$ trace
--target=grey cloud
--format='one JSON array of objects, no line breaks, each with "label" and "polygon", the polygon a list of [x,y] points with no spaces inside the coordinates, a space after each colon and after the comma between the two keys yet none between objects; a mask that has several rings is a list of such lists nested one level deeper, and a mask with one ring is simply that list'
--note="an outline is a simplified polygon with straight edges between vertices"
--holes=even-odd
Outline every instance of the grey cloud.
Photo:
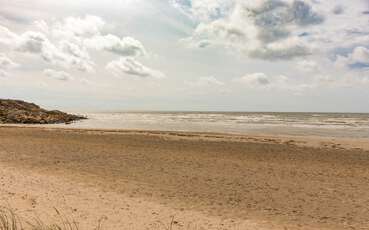
[{"label": "grey cloud", "polygon": [[291,33],[287,27],[288,25],[293,24],[304,27],[306,26],[319,24],[324,21],[324,17],[321,15],[313,11],[312,7],[304,1],[296,0],[290,4],[283,1],[277,0],[270,0],[262,2],[264,3],[255,9],[249,7],[249,5],[244,5],[243,11],[248,12],[253,12],[248,15],[259,29],[258,37],[263,41],[267,43],[282,39],[288,37]]},{"label": "grey cloud", "polygon": [[291,14],[293,15],[294,21],[298,24],[303,26],[310,25],[319,24],[323,22],[324,20],[324,16],[317,13],[313,11],[311,5],[309,5],[305,2],[300,0],[295,0],[292,5],[291,9]]},{"label": "grey cloud", "polygon": [[264,73],[258,72],[260,73],[255,73],[247,74],[241,77],[233,80],[237,83],[249,88],[261,90],[278,90],[289,91],[298,94],[308,89],[316,87],[316,83],[311,83],[309,84],[292,82],[289,78],[283,75],[268,75]]},{"label": "grey cloud", "polygon": [[46,36],[41,33],[30,31],[28,31],[21,35],[17,43],[17,47],[16,49],[21,52],[37,53],[41,53],[45,47],[46,46],[50,45],[50,43]]},{"label": "grey cloud", "polygon": [[125,37],[121,39],[118,37],[114,35],[110,34],[102,36],[96,36],[89,39],[86,39],[84,42],[87,47],[92,48],[99,50],[104,50],[123,56],[144,56],[146,55],[146,51],[144,47],[141,42],[131,37]]},{"label": "grey cloud", "polygon": [[258,38],[262,41],[267,43],[286,38],[290,35],[290,32],[288,30],[280,28],[270,28],[268,29],[260,29],[258,36]]},{"label": "grey cloud", "polygon": [[[207,47],[210,43],[218,44],[222,44],[228,47],[233,47],[243,52],[253,58],[272,60],[281,59],[291,59],[297,57],[305,56],[311,54],[309,46],[304,36],[300,36],[294,31],[299,31],[299,34],[303,33],[308,34],[304,29],[308,30],[310,26],[318,25],[324,22],[324,16],[314,10],[312,6],[305,1],[299,0],[290,1],[274,0],[263,0],[254,2],[236,1],[231,12],[222,18],[208,22],[204,21],[199,24],[191,38],[187,40],[196,44],[207,44],[199,47]],[[294,43],[288,44],[293,39]]]},{"label": "grey cloud", "polygon": [[344,9],[343,6],[339,5],[338,5],[334,7],[333,12],[334,14],[339,15],[344,13]]},{"label": "grey cloud", "polygon": [[107,64],[106,69],[107,69],[117,76],[125,75],[129,75],[136,76],[142,78],[152,77],[155,78],[163,78],[164,74],[157,70],[155,70],[145,66],[139,62],[132,58],[121,58],[119,59],[111,62]]},{"label": "grey cloud", "polygon": [[6,54],[0,53],[0,69],[10,69],[14,68],[18,66],[18,64],[16,63],[7,56]]},{"label": "grey cloud", "polygon": [[294,58],[299,57],[307,56],[311,54],[311,52],[308,48],[303,45],[293,45],[289,47],[274,47],[266,46],[262,48],[253,50],[249,53],[250,57],[251,57],[268,60],[289,60]]}]

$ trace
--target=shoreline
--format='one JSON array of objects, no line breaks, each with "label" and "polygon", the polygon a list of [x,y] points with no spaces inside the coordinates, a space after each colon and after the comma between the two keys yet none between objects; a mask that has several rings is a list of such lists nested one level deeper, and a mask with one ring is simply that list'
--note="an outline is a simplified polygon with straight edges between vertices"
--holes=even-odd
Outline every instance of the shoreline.
[{"label": "shoreline", "polygon": [[369,138],[363,137],[359,138],[355,137],[350,138],[346,137],[325,136],[313,135],[291,135],[279,134],[279,135],[257,132],[246,133],[228,132],[219,132],[181,131],[162,130],[140,129],[126,129],[94,128],[66,127],[47,125],[35,125],[13,124],[0,124],[0,128],[19,128],[41,130],[55,130],[71,132],[82,132],[86,133],[127,135],[132,134],[142,134],[175,138],[203,138],[209,140],[219,140],[247,142],[251,142],[266,143],[270,142],[282,144],[287,143],[293,145],[321,148],[322,147],[345,149],[356,149],[369,150]]},{"label": "shoreline", "polygon": [[94,225],[99,218],[107,216],[106,229],[153,229],[153,223],[169,221],[174,215],[177,223],[174,229],[187,229],[189,223],[205,229],[248,229],[252,230],[307,229],[325,229],[330,230],[360,228],[369,224],[368,214],[369,180],[369,151],[320,141],[318,147],[308,140],[303,143],[296,139],[286,138],[256,137],[230,134],[158,131],[76,129],[0,126],[0,182],[3,186],[0,190],[1,204],[9,204],[14,208],[29,217],[35,212],[41,216],[52,213],[55,207],[70,214],[83,226]]}]

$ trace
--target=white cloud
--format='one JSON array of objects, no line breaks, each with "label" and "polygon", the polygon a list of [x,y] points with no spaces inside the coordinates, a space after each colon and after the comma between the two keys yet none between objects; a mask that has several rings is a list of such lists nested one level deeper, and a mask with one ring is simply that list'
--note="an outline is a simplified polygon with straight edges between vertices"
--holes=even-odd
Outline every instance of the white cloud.
[{"label": "white cloud", "polygon": [[360,46],[355,48],[350,56],[351,62],[354,63],[358,63],[369,64],[369,49],[368,49],[365,47]]},{"label": "white cloud", "polygon": [[320,89],[321,90],[329,88],[345,88],[358,86],[369,85],[369,78],[366,76],[359,76],[356,74],[352,74],[349,72],[343,72],[337,73],[333,71],[327,71],[324,73],[315,73],[308,78],[307,81],[300,78],[299,79],[288,77],[284,75],[268,75],[264,73],[255,73],[247,74],[239,78],[234,79],[233,82],[248,88],[258,90],[270,90],[287,91],[295,93],[300,94],[308,90]]},{"label": "white cloud", "polygon": [[59,47],[61,51],[71,56],[78,58],[87,60],[91,58],[90,57],[88,53],[86,48],[65,40],[59,42]]},{"label": "white cloud", "polygon": [[274,80],[270,77],[263,73],[251,73],[253,74],[249,74],[245,75],[238,79],[236,79],[236,81],[244,84],[251,87],[267,87],[271,86],[274,81],[279,82],[284,82],[286,81],[286,77],[284,76],[280,76],[278,77]]},{"label": "white cloud", "polygon": [[347,54],[347,56],[342,55],[338,55],[334,64],[338,67],[343,68],[356,69],[360,70],[365,69],[369,69],[369,49],[365,47],[361,46],[358,46],[353,49],[351,53]]},{"label": "white cloud", "polygon": [[54,37],[72,38],[75,37],[91,37],[100,34],[101,30],[106,24],[104,20],[96,16],[88,15],[84,17],[69,17],[65,18],[62,22],[56,22],[52,27],[52,33]]},{"label": "white cloud", "polygon": [[[68,40],[79,43],[87,48],[99,50],[103,50],[117,54],[121,56],[142,56],[146,55],[146,50],[141,42],[131,37],[126,37],[120,38],[112,34],[107,34],[105,35],[101,32],[106,24],[104,20],[98,17],[89,15],[83,18],[79,18],[69,17],[65,19],[61,22],[57,22],[52,25],[51,29],[53,37],[61,37]],[[46,29],[45,23],[38,23],[42,30]]]},{"label": "white cloud", "polygon": [[75,67],[79,70],[85,72],[94,72],[94,67],[95,63],[91,60],[90,56],[86,48],[70,42],[68,41],[60,41],[59,44],[59,49],[66,55],[65,60],[70,66],[74,66]]},{"label": "white cloud", "polygon": [[226,16],[235,4],[236,0],[169,0],[170,3],[181,12],[193,20],[200,22],[209,21]]},{"label": "white cloud", "polygon": [[17,35],[9,30],[9,29],[5,27],[0,25],[0,44],[10,45],[14,44],[15,40],[17,39]]},{"label": "white cloud", "polygon": [[143,78],[151,77],[154,78],[162,78],[166,76],[161,72],[157,70],[155,70],[145,66],[139,62],[132,58],[121,58],[117,60],[115,60],[107,64],[106,69],[107,69],[117,76],[122,76],[129,75],[138,77]]},{"label": "white cloud", "polygon": [[227,14],[232,6],[233,5],[232,1],[216,0],[194,0],[192,4],[192,12],[195,16],[195,17],[200,19],[203,20],[212,20],[223,16]]},{"label": "white cloud", "polygon": [[144,47],[141,42],[131,37],[125,37],[121,39],[118,37],[114,35],[110,34],[102,36],[95,36],[91,38],[84,40],[85,45],[90,48],[93,48],[97,50],[105,50],[123,56],[142,56],[146,55],[146,51]]},{"label": "white cloud", "polygon": [[58,66],[68,69],[69,68],[75,68],[81,71],[86,72],[90,72],[95,71],[93,67],[94,63],[91,61],[87,51],[77,45],[72,43],[68,41],[62,41],[59,43],[59,47],[55,46],[43,33],[31,31],[27,31],[18,37],[17,41],[16,50],[19,52],[30,53],[34,54],[39,55],[47,62],[52,64]]},{"label": "white cloud", "polygon": [[[145,56],[147,52],[141,42],[131,37],[126,37],[120,38],[112,34],[102,35],[101,31],[106,23],[101,18],[94,16],[86,16],[83,18],[68,17],[60,22],[55,22],[50,26],[44,21],[39,21],[35,22],[35,26],[42,32],[28,31],[19,36],[14,33],[16,44],[16,50],[20,52],[39,54],[46,61],[56,66],[68,69],[75,68],[84,72],[93,72],[95,63],[92,60],[87,49],[94,49],[99,51],[103,50],[117,54],[124,57]],[[47,35],[52,36],[54,42],[51,42]],[[5,29],[3,34],[8,33]]]},{"label": "white cloud", "polygon": [[6,54],[0,53],[0,77],[4,77],[8,76],[8,71],[15,68],[19,66],[20,65],[16,63],[7,56]]},{"label": "white cloud", "polygon": [[[123,57],[129,57],[146,56],[147,53],[145,48],[141,42],[129,36],[120,38],[112,34],[103,35],[102,31],[107,23],[99,17],[89,15],[84,17],[68,17],[60,21],[55,21],[49,25],[46,21],[42,20],[33,23],[33,27],[39,30],[38,32],[29,30],[19,35],[12,32],[4,26],[0,26],[0,43],[4,44],[11,50],[15,50],[20,53],[27,53],[40,56],[45,61],[55,66],[67,69],[74,68],[83,72],[95,72],[95,64],[89,54],[88,49],[93,49],[99,51],[105,50]],[[142,65],[136,61],[129,60],[124,62],[127,69],[132,68],[133,73],[137,69],[142,69],[135,74],[142,76],[147,75],[159,76],[160,74]]]},{"label": "white cloud", "polygon": [[35,27],[39,29],[41,32],[45,34],[49,34],[49,27],[47,23],[43,20],[38,20],[40,21],[35,21],[34,23]]},{"label": "white cloud", "polygon": [[52,69],[45,69],[43,73],[48,77],[58,80],[63,81],[68,81],[73,79],[73,77],[68,73],[63,71],[59,71]]}]

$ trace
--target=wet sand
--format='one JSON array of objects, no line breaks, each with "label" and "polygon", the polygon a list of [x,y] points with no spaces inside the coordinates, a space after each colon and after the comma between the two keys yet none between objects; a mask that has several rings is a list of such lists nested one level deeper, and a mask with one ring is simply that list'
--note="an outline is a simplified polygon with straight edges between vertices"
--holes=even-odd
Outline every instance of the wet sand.
[{"label": "wet sand", "polygon": [[35,214],[47,220],[54,218],[54,208],[64,211],[79,223],[83,229],[95,225],[100,218],[104,219],[105,229],[164,229],[174,215],[174,229],[369,229],[369,153],[366,140],[343,140],[335,139],[275,137],[260,136],[256,137],[219,134],[169,132],[76,130],[38,128],[0,127],[0,204],[11,206],[27,218]]}]

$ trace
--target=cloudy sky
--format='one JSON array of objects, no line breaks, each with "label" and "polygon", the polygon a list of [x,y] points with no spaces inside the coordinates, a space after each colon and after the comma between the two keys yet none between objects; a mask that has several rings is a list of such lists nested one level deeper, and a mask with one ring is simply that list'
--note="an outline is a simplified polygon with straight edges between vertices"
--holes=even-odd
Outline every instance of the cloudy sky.
[{"label": "cloudy sky", "polygon": [[0,0],[0,98],[16,98],[32,101],[50,108],[60,108],[74,110],[219,110],[242,111],[320,111],[369,112],[369,4],[366,0],[158,0]]}]

